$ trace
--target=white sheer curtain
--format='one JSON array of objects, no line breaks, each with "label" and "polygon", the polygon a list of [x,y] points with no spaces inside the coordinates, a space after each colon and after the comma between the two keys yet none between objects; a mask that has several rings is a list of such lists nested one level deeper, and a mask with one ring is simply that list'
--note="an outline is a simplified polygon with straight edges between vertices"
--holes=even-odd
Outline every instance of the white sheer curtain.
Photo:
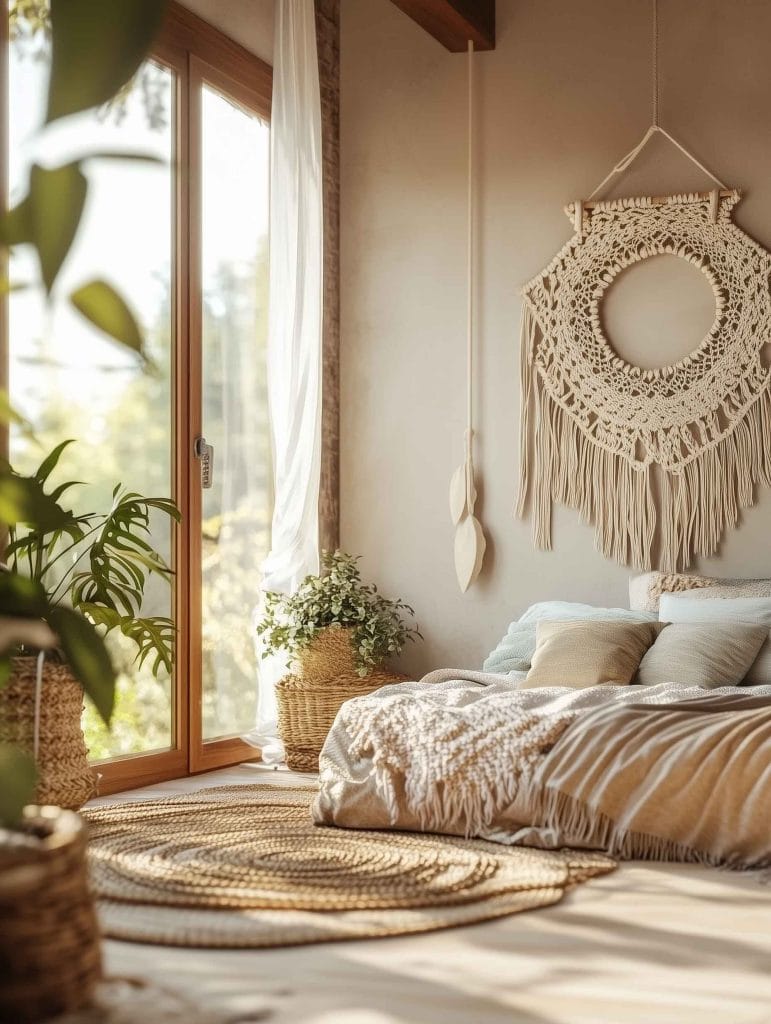
[{"label": "white sheer curtain", "polygon": [[[262,567],[262,590],[291,592],[305,575],[319,570],[318,516],[321,440],[321,387],[323,236],[322,168],[320,95],[313,0],[275,0],[273,91],[271,123],[270,305],[268,349],[268,388],[273,450],[275,495],[271,550]],[[276,708],[274,686],[286,666],[279,659],[270,658],[261,662],[257,727],[248,740],[262,747],[265,760],[279,758],[282,752],[276,737]]]}]

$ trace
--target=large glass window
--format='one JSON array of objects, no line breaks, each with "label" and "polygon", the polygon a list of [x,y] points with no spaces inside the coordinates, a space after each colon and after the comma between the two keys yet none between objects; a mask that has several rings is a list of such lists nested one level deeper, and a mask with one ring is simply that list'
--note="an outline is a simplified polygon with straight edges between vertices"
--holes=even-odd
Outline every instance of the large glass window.
[{"label": "large glass window", "polygon": [[[271,503],[265,355],[268,277],[267,261],[270,69],[173,2],[157,45],[132,84],[108,107],[40,133],[49,61],[45,33],[21,34],[9,42],[7,130],[8,203],[24,193],[32,162],[53,166],[86,152],[146,154],[156,161],[88,159],[89,196],[76,241],[59,277],[52,303],[31,287],[8,296],[7,382],[13,400],[34,423],[40,446],[14,431],[9,439],[11,461],[23,471],[33,470],[46,450],[68,437],[77,440],[63,456],[54,481],[81,480],[87,484],[72,495],[77,510],[107,509],[116,482],[147,496],[174,496],[184,515],[182,527],[172,529],[164,516],[153,525],[153,543],[177,572],[170,589],[161,578],[149,580],[143,612],[175,618],[179,631],[174,679],[148,661],[138,670],[131,642],[117,633],[108,640],[120,674],[116,711],[110,733],[87,706],[83,724],[92,759],[103,761],[107,789],[204,766],[201,753],[208,747],[206,766],[242,759],[249,751],[234,737],[254,727],[258,669],[254,651],[252,614],[259,590],[259,566],[268,549]],[[74,288],[94,278],[106,279],[128,298],[145,333],[151,372],[83,320],[63,298]],[[215,450],[212,486],[198,494],[202,481],[193,441],[202,432]],[[19,246],[12,255],[12,280],[36,280],[35,253]]]},{"label": "large glass window", "polygon": [[201,101],[202,205],[202,429],[215,454],[210,486],[203,494],[202,539],[203,738],[212,739],[250,730],[255,724],[258,670],[251,613],[258,597],[260,563],[267,554],[269,539],[270,483],[265,350],[268,295],[267,282],[269,128],[265,122],[209,85],[203,85]]},{"label": "large glass window", "polygon": [[[171,287],[173,187],[173,72],[155,62],[147,62],[134,84],[113,108],[82,116],[66,133],[66,147],[53,136],[47,147],[61,161],[88,151],[131,151],[156,156],[158,164],[104,159],[88,161],[89,197],[75,244],[64,267],[50,306],[41,290],[32,288],[12,293],[9,299],[8,378],[12,398],[35,424],[38,444],[12,431],[10,442],[11,462],[22,471],[33,471],[44,453],[68,437],[76,441],[63,455],[51,484],[79,480],[86,485],[70,491],[75,512],[108,510],[116,482],[147,496],[168,496],[173,492],[170,372],[172,353]],[[97,759],[171,747],[173,736],[171,682],[164,670],[154,676],[150,662],[136,669],[134,644],[115,630],[107,640],[120,674],[112,730],[108,733],[89,704],[83,723],[91,756]],[[36,140],[43,116],[48,62],[43,43],[13,42],[9,58],[9,202],[24,194],[31,163],[48,155]],[[114,345],[59,297],[93,278],[106,279],[130,298],[144,332],[154,372],[144,372],[134,357]],[[171,612],[171,592],[163,580],[150,578],[143,612],[168,616]],[[12,281],[34,281],[37,277],[32,248],[15,248],[11,264]],[[155,526],[152,542],[168,561],[171,557],[171,531],[164,517]]]}]

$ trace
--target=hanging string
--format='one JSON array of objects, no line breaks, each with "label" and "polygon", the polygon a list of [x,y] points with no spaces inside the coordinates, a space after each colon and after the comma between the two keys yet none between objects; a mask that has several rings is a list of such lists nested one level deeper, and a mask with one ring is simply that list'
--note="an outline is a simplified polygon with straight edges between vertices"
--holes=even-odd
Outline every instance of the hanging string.
[{"label": "hanging string", "polygon": [[43,675],[43,670],[45,658],[45,650],[41,649],[37,656],[36,667],[36,680],[34,697],[33,742],[33,758],[37,764],[39,754],[40,721]]},{"label": "hanging string", "polygon": [[589,196],[589,201],[602,192],[613,179],[627,170],[655,134],[661,134],[698,168],[722,189],[727,189],[726,185],[688,150],[659,124],[660,87],[659,78],[659,41],[658,0],[652,0],[652,50],[651,54],[652,72],[652,123],[639,143],[618,162]]},{"label": "hanging string", "polygon": [[659,90],[658,67],[658,0],[652,0],[653,6],[652,56],[652,82],[653,92],[652,115],[652,127],[658,127],[659,123]]},{"label": "hanging string", "polygon": [[[474,315],[473,265],[474,259],[474,206],[475,184],[474,138],[474,40],[468,40],[468,107],[467,114],[468,120],[467,209],[467,410],[466,451],[467,459],[471,459],[473,431],[473,337]],[[467,494],[472,485],[467,472]]]}]

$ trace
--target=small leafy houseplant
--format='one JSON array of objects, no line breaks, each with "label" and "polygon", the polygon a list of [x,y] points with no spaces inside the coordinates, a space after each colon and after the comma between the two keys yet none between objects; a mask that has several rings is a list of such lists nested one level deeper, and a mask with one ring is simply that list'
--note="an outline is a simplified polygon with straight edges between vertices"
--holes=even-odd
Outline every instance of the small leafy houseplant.
[{"label": "small leafy houseplant", "polygon": [[263,642],[262,657],[284,651],[293,662],[310,646],[322,631],[337,627],[351,630],[351,642],[357,674],[363,678],[388,658],[397,655],[407,642],[421,638],[418,628],[405,620],[414,617],[414,610],[402,601],[385,598],[378,591],[376,586],[363,584],[358,564],[359,559],[339,551],[322,553],[322,575],[308,575],[292,596],[268,591],[265,596],[263,616],[256,629]]},{"label": "small leafy houseplant", "polygon": [[342,703],[407,678],[383,667],[388,657],[398,655],[405,643],[421,637],[411,608],[402,601],[382,597],[374,585],[363,584],[356,557],[337,551],[322,553],[322,575],[308,575],[292,596],[268,592],[264,597],[263,615],[256,629],[262,640],[262,656],[285,653],[293,664],[294,672],[276,683],[278,726],[288,768],[299,771],[318,771],[320,751]]},{"label": "small leafy houseplant", "polygon": [[[141,614],[146,581],[152,574],[168,581],[173,572],[149,542],[151,509],[179,521],[179,513],[172,500],[145,497],[115,486],[108,511],[76,513],[65,506],[65,496],[80,484],[70,480],[47,492],[46,485],[71,441],[64,441],[45,457],[34,474],[23,477],[7,465],[1,494],[36,495],[36,514],[12,508],[10,502],[2,513],[8,534],[0,580],[0,614],[11,615],[18,628],[0,655],[0,675],[5,678],[7,692],[0,691],[0,740],[11,738],[20,728],[20,706],[28,706],[30,658],[46,648],[47,678],[61,702],[61,712],[75,719],[53,742],[67,748],[67,756],[59,755],[67,771],[46,780],[45,791],[64,806],[76,806],[88,795],[91,779],[79,722],[79,700],[66,700],[64,688],[71,685],[70,674],[92,700],[106,724],[112,713],[116,675],[103,636],[115,628],[135,642],[139,664],[152,657],[155,672],[162,666],[171,671],[175,628],[171,618]],[[41,768],[55,760],[56,751],[42,751]],[[48,630],[48,636],[36,642],[34,629]],[[27,626],[27,635],[17,633],[21,623]],[[67,668],[63,671],[50,668],[58,663]]]},{"label": "small leafy houseplant", "polygon": [[[178,522],[181,517],[173,501],[163,498],[147,498],[116,485],[112,493],[112,507],[106,512],[75,513],[60,504],[64,494],[80,484],[71,480],[58,486],[50,495],[56,510],[49,520],[31,525],[11,523],[5,554],[5,579],[13,590],[26,590],[30,596],[29,614],[43,618],[58,635],[63,652],[98,708],[102,697],[89,661],[102,662],[101,646],[91,642],[91,657],[82,666],[76,644],[69,643],[72,630],[83,632],[82,618],[108,632],[116,628],[136,643],[140,665],[151,655],[155,672],[162,666],[171,673],[175,628],[171,618],[141,615],[141,606],[147,579],[152,573],[168,581],[173,572],[149,542],[151,509],[156,509]],[[33,481],[43,489],[65,449],[74,442],[63,441],[45,458],[31,479],[12,472],[12,477],[21,482]]]}]

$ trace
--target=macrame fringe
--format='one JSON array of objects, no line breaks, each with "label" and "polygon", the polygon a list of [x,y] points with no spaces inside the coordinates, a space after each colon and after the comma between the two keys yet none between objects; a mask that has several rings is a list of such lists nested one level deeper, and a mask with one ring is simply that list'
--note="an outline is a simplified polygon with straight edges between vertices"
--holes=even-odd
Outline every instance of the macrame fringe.
[{"label": "macrame fringe", "polygon": [[[637,463],[598,444],[546,390],[533,361],[536,321],[525,302],[522,317],[520,373],[520,458],[517,515],[523,518],[530,502],[534,543],[539,549],[551,550],[552,510],[555,502],[577,510],[585,522],[595,526],[595,544],[605,557],[644,571],[655,567],[668,573],[689,567],[694,555],[709,557],[715,553],[726,531],[735,526],[742,510],[754,506],[756,485],[771,486],[771,382],[767,383],[729,433],[708,445],[676,474],[655,464]],[[695,423],[695,428],[706,435],[705,423]]]}]

